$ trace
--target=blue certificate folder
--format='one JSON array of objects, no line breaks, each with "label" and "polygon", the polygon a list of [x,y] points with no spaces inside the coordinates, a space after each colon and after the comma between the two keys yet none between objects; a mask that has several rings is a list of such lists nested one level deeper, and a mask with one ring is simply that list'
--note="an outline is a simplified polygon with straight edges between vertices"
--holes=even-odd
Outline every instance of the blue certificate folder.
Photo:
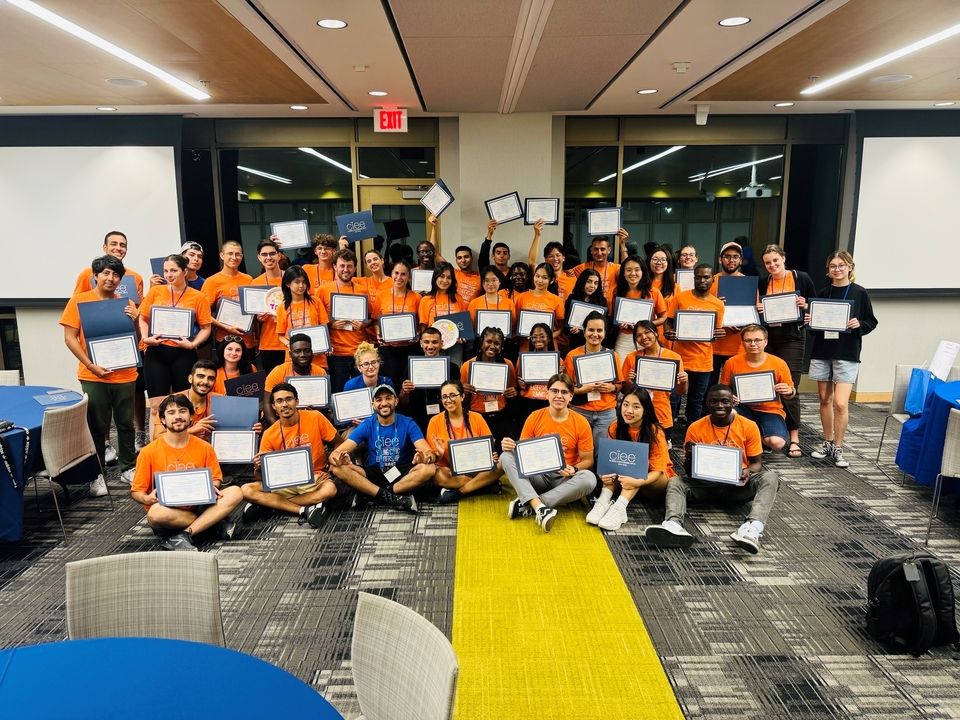
[{"label": "blue certificate folder", "polygon": [[226,396],[253,398],[259,399],[262,395],[266,374],[263,372],[256,372],[225,380]]},{"label": "blue certificate folder", "polygon": [[368,210],[336,216],[337,225],[341,236],[345,236],[349,241],[354,242],[374,237],[376,233],[372,212]]},{"label": "blue certificate folder", "polygon": [[152,274],[159,275],[157,276],[163,277],[164,274],[163,270],[165,258],[163,257],[157,257],[155,258],[150,258],[150,262]]},{"label": "blue certificate folder", "polygon": [[78,309],[82,331],[86,340],[129,334],[134,332],[133,320],[123,313],[128,303],[128,299],[116,298],[103,300],[78,303]]},{"label": "blue certificate folder", "polygon": [[442,318],[452,322],[458,327],[460,339],[467,340],[474,340],[476,336],[471,318],[470,313],[465,311],[444,316]]},{"label": "blue certificate folder", "polygon": [[737,276],[719,275],[717,296],[724,298],[725,306],[755,306],[757,302],[758,276],[749,276],[741,277]]},{"label": "blue certificate folder", "polygon": [[210,414],[214,416],[218,430],[250,430],[258,420],[259,414],[259,403],[256,397],[237,397],[217,395],[211,395],[210,404]]},{"label": "blue certificate folder", "polygon": [[649,473],[649,445],[644,443],[603,438],[599,441],[597,455],[597,474],[601,476],[607,474],[620,474],[639,479],[645,479]]}]

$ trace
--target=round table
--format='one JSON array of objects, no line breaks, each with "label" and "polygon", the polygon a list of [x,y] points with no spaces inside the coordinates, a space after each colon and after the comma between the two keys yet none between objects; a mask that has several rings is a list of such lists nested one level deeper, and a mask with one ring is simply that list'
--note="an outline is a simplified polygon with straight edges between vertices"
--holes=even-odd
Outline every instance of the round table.
[{"label": "round table", "polygon": [[960,408],[960,381],[938,383],[927,397],[922,414],[905,422],[902,430],[896,458],[897,465],[905,472],[913,477],[918,485],[933,485],[940,470],[945,440],[947,419],[952,408]]},{"label": "round table", "polygon": [[141,720],[169,720],[180,717],[203,718],[310,718],[317,720],[342,718],[335,708],[311,687],[286,671],[255,657],[214,645],[176,640],[149,638],[108,638],[55,642],[0,651],[0,705],[6,717],[97,719],[126,717]]}]

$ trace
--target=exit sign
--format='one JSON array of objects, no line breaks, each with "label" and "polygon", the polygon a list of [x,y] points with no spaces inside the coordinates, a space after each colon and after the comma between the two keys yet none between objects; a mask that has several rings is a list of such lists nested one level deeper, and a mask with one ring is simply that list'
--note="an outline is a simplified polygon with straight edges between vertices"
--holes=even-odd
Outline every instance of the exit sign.
[{"label": "exit sign", "polygon": [[407,108],[378,108],[374,110],[374,128],[375,132],[399,132],[404,133],[408,131],[407,116]]}]

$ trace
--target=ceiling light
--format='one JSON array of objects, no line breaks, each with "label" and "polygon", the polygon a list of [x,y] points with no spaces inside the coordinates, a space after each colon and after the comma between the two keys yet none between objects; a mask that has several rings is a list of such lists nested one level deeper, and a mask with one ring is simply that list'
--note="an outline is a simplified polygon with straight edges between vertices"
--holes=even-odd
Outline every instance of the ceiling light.
[{"label": "ceiling light", "polygon": [[659,91],[656,89],[651,89],[653,88],[649,89],[642,89],[637,91],[638,96],[639,95],[648,95],[657,93]]},{"label": "ceiling light", "polygon": [[209,100],[210,95],[173,76],[169,73],[66,19],[38,5],[30,0],[8,0],[9,4],[13,5],[58,28],[154,76],[193,98],[197,100]]},{"label": "ceiling light", "polygon": [[300,104],[295,104],[297,105],[291,105],[290,108],[291,110],[302,111],[307,110],[309,106]]},{"label": "ceiling light", "polygon": [[[674,146],[655,155],[640,161],[630,166],[623,169],[623,175],[642,166],[653,162],[661,158],[683,149],[687,146]],[[604,182],[617,176],[613,173],[601,178],[596,182]]]},{"label": "ceiling light", "polygon": [[773,156],[755,161],[747,162],[710,171],[706,173],[700,173],[689,176],[689,182],[698,182],[704,179],[711,178],[722,174],[757,165],[770,161],[783,158],[783,154]]},{"label": "ceiling light", "polygon": [[718,24],[723,27],[735,27],[744,25],[750,22],[751,18],[740,16],[730,17],[720,20]]},{"label": "ceiling light", "polygon": [[768,179],[768,181],[781,180],[782,178],[782,176],[773,176]]},{"label": "ceiling light", "polygon": [[[337,161],[309,147],[300,147],[299,150],[324,161],[352,175],[352,168]],[[358,176],[362,179],[370,179],[365,175],[361,174]]]},{"label": "ceiling light", "polygon": [[377,97],[380,97],[388,95],[387,91],[373,90],[368,92],[369,95]]},{"label": "ceiling light", "polygon": [[802,90],[801,94],[813,94],[824,90],[863,74],[871,70],[908,55],[960,33],[960,24],[956,24],[938,33],[934,34],[840,74]]},{"label": "ceiling light", "polygon": [[871,78],[870,82],[880,84],[886,84],[904,82],[913,78],[913,76],[908,74],[890,74],[886,75],[882,75]]},{"label": "ceiling light", "polygon": [[427,160],[420,160],[419,159],[418,164],[424,165],[429,164],[429,161]]},{"label": "ceiling light", "polygon": [[113,112],[117,111],[117,107],[104,106],[100,106],[96,108],[98,111],[107,112]]},{"label": "ceiling light", "polygon": [[279,182],[286,184],[291,184],[292,182],[290,179],[262,171],[243,166],[237,165],[237,169],[254,175]]},{"label": "ceiling light", "polygon": [[952,106],[956,104],[956,102],[954,101],[943,101],[945,102],[940,102],[934,103],[934,107],[943,107]]},{"label": "ceiling light", "polygon": [[148,84],[143,80],[130,78],[108,78],[105,82],[114,86],[121,87],[144,87]]},{"label": "ceiling light", "polygon": [[348,23],[344,21],[336,19],[322,19],[317,21],[318,26],[325,29],[341,29],[347,27]]},{"label": "ceiling light", "polygon": [[782,108],[785,107],[790,107],[794,106],[795,102],[790,102],[787,101],[783,102],[779,102],[774,104],[774,107]]}]

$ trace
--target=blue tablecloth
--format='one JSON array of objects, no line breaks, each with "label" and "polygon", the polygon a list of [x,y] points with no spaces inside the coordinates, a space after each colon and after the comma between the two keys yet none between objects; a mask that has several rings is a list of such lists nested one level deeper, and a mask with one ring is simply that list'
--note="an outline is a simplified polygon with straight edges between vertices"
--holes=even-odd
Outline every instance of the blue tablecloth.
[{"label": "blue tablecloth", "polygon": [[895,461],[901,470],[914,478],[917,484],[926,485],[933,485],[940,468],[945,440],[947,419],[951,408],[960,408],[960,381],[939,384],[928,396],[922,414],[918,417],[907,420],[902,428]]},{"label": "blue tablecloth", "polygon": [[111,638],[60,642],[16,648],[0,652],[0,707],[5,718],[67,718],[76,719],[135,718],[139,720],[175,720],[179,718],[226,718],[237,719],[304,718],[319,720],[342,718],[338,711],[310,686],[285,671],[255,657],[213,645],[175,640],[147,638]]}]

